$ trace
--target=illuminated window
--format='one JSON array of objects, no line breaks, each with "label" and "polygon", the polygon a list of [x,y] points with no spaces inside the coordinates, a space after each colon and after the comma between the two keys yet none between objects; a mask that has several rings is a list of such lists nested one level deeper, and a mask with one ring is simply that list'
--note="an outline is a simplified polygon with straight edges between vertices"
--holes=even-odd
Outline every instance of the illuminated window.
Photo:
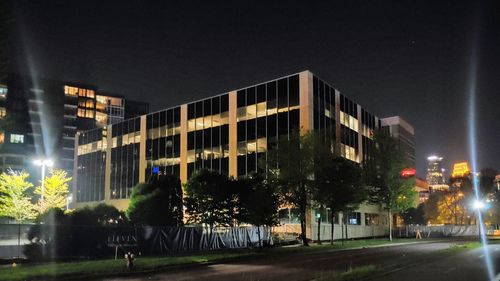
[{"label": "illuminated window", "polygon": [[78,88],[69,86],[67,85],[65,85],[64,88],[65,95],[72,96],[77,96],[78,94]]},{"label": "illuminated window", "polygon": [[4,118],[5,117],[7,112],[6,113],[6,108],[4,107],[0,107],[0,119]]},{"label": "illuminated window", "polygon": [[11,134],[10,137],[10,142],[13,143],[24,143],[24,135],[20,134]]},{"label": "illuminated window", "polygon": [[88,108],[93,108],[94,106],[94,101],[92,100],[87,100],[85,106]]},{"label": "illuminated window", "polygon": [[94,112],[90,110],[87,110],[85,113],[85,117],[88,118],[94,118]]},{"label": "illuminated window", "polygon": [[93,90],[87,90],[87,97],[92,98],[96,97],[95,96],[95,94]]},{"label": "illuminated window", "polygon": [[3,131],[0,131],[0,144],[3,144],[4,143],[5,135]]},{"label": "illuminated window", "polygon": [[80,117],[85,117],[85,109],[83,109],[79,108],[78,111],[77,116]]}]

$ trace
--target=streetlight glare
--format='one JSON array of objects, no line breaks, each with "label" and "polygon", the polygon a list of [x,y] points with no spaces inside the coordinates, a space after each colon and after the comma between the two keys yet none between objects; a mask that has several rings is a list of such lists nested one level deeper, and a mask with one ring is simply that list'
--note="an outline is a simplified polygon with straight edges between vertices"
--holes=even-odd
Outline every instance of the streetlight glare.
[{"label": "streetlight glare", "polygon": [[49,159],[37,159],[33,161],[34,164],[38,166],[43,166],[52,167],[54,164],[53,160]]},{"label": "streetlight glare", "polygon": [[473,203],[473,208],[479,210],[483,209],[485,206],[484,202],[477,200],[476,199]]}]

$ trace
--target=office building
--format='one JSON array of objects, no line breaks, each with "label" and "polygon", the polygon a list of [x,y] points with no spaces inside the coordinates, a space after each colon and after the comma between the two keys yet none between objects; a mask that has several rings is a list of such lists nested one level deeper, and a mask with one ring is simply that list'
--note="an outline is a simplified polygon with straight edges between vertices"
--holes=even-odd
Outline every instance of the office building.
[{"label": "office building", "polygon": [[400,149],[405,156],[410,166],[413,167],[415,166],[415,135],[414,128],[409,123],[399,116],[391,116],[393,117],[382,118],[381,121],[382,127],[387,130],[390,134],[392,136],[398,140]]},{"label": "office building", "polygon": [[[192,173],[203,168],[211,169],[233,177],[244,176],[260,169],[259,160],[265,163],[268,149],[275,145],[279,137],[311,130],[324,130],[325,140],[331,142],[345,158],[360,163],[368,156],[372,141],[373,131],[381,126],[379,119],[309,71],[299,73],[251,86],[231,91],[205,99],[180,105],[126,120],[109,126],[88,131],[77,134],[77,160],[74,172],[77,207],[103,202],[114,205],[122,210],[126,209],[133,185],[160,174],[171,174],[179,176],[182,182],[186,182]],[[366,213],[354,212],[355,220],[349,220],[361,226],[366,214],[371,218],[382,211],[378,205],[362,207]],[[368,223],[375,223],[373,219],[368,219]]]}]

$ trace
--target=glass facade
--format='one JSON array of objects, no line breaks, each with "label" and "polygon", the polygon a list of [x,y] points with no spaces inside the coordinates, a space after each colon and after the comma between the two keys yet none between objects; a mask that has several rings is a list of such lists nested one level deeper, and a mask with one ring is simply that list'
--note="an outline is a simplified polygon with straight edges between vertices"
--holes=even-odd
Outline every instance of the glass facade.
[{"label": "glass facade", "polygon": [[237,91],[237,176],[243,176],[256,171],[264,165],[259,165],[259,161],[266,163],[267,149],[275,145],[279,137],[288,135],[293,132],[298,132],[300,127],[299,112],[299,75],[294,75],[243,89]]},{"label": "glass facade", "polygon": [[104,200],[105,185],[106,155],[106,147],[107,143],[106,138],[107,134],[107,130],[103,128],[85,132],[79,135],[78,141],[77,162],[77,168],[75,172],[77,176],[76,187],[76,198],[77,202],[81,202],[100,201]]},{"label": "glass facade", "polygon": [[314,113],[313,111],[314,129],[316,130],[320,130],[324,133],[325,141],[330,142],[334,148],[336,144],[336,112],[335,105],[336,93],[335,89],[323,81],[314,76],[313,81],[313,105]]},{"label": "glass facade", "polygon": [[110,181],[110,199],[118,199],[129,198],[132,187],[139,182],[139,156],[140,134],[140,118],[133,118],[119,123],[112,127],[111,132],[112,136],[111,141],[111,152]]},{"label": "glass facade", "polygon": [[188,178],[195,171],[204,168],[219,171],[220,173],[228,175],[229,169],[229,100],[228,93],[219,96],[188,104],[187,107],[187,170]]},{"label": "glass facade", "polygon": [[[244,176],[255,171],[265,173],[268,150],[277,144],[278,138],[307,130],[322,130],[326,141],[339,150],[341,155],[360,164],[372,144],[373,130],[381,124],[378,119],[344,96],[331,86],[309,72],[304,72],[284,77],[198,101],[152,113],[107,126],[110,136],[106,137],[106,129],[98,129],[81,134],[78,141],[78,171],[77,178],[78,202],[84,202],[103,199],[104,194],[109,194],[107,199],[122,199],[129,198],[132,186],[155,175],[170,174],[178,176],[185,182],[196,170],[204,168],[218,171],[229,176]],[[109,183],[105,186],[103,174],[106,170],[109,174]],[[103,187],[109,185],[109,192],[103,193]],[[110,158],[106,164],[107,152]]]},{"label": "glass facade", "polygon": [[[180,176],[180,107],[175,107],[175,108],[164,110],[150,114],[146,116],[146,153],[145,157],[147,165],[146,168],[146,179],[151,176],[165,174],[175,175]],[[140,125],[140,121],[136,121],[137,125]],[[137,183],[137,179],[131,183]],[[133,120],[140,120],[137,118]],[[136,157],[138,159],[138,153]]]}]

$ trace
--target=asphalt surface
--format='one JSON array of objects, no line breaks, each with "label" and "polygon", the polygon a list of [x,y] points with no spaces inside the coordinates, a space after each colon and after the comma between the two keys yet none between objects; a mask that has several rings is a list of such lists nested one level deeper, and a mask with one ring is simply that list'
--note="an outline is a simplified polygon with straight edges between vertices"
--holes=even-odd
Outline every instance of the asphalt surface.
[{"label": "asphalt surface", "polygon": [[[259,257],[231,262],[197,266],[140,276],[101,279],[106,281],[123,280],[133,281],[144,280],[239,280],[309,280],[330,274],[333,271],[344,271],[348,268],[366,265],[376,265],[383,269],[372,280],[427,280],[488,280],[481,249],[469,250],[457,253],[443,255],[441,250],[447,249],[458,241],[436,242],[340,251],[331,251],[307,253],[294,253],[268,257]],[[500,245],[492,245],[488,247],[494,256],[495,262],[500,270]]]},{"label": "asphalt surface", "polygon": [[[445,258],[435,260],[425,261],[416,264],[398,268],[394,271],[386,275],[373,279],[378,281],[413,280],[444,280],[463,281],[484,280],[489,281],[485,259],[485,252],[483,247],[461,252],[455,255],[450,255]],[[489,251],[494,269],[495,281],[500,281],[500,244],[492,244],[485,248]]]}]

